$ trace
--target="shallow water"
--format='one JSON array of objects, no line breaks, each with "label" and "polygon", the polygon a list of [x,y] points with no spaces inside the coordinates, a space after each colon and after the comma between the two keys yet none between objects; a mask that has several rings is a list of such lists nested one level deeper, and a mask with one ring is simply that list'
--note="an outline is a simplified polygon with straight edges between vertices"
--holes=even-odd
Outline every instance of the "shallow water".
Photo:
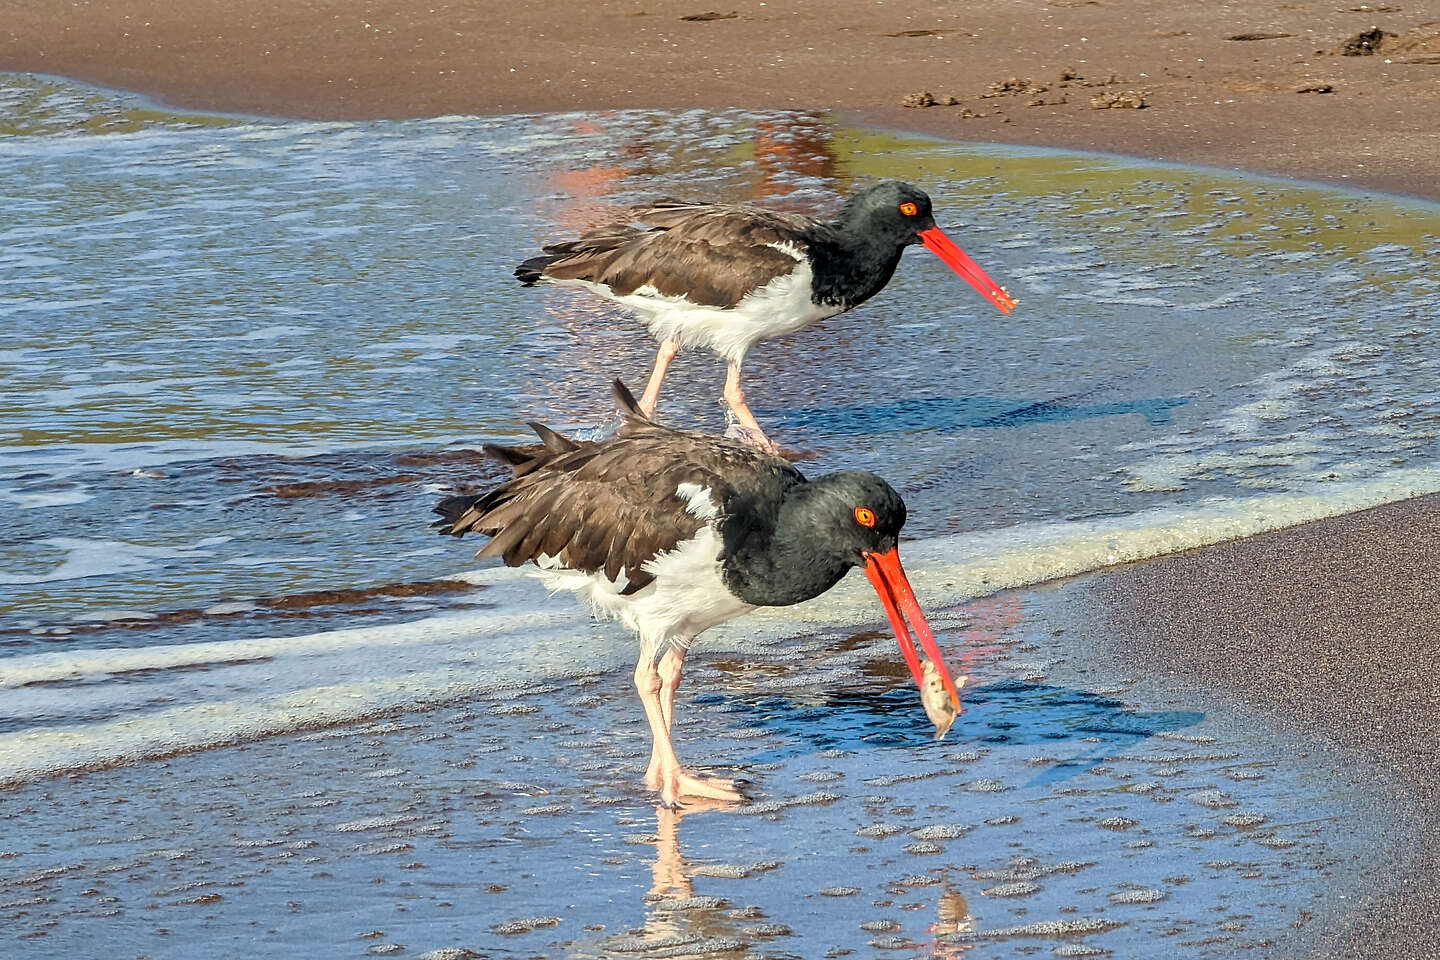
[{"label": "shallow water", "polygon": [[[50,81],[10,77],[0,90],[14,133],[1,141],[0,312],[7,333],[0,354],[0,653],[16,654],[54,645],[58,626],[63,649],[151,642],[81,625],[344,586],[435,580],[463,565],[464,548],[434,540],[422,522],[438,490],[494,474],[471,459],[435,459],[462,441],[519,438],[531,417],[573,430],[609,420],[608,378],[644,379],[651,345],[628,319],[569,291],[522,290],[508,271],[539,239],[577,230],[658,193],[764,201],[797,210],[825,210],[857,183],[883,174],[921,181],[936,197],[941,221],[1023,304],[1003,319],[924,251],[910,254],[890,288],[859,311],[756,351],[748,367],[751,402],[813,472],[858,465],[882,471],[910,503],[911,536],[1109,514],[1379,474],[1435,461],[1436,357],[1425,325],[1440,303],[1440,285],[1426,269],[1440,250],[1440,213],[1430,207],[1207,172],[1061,154],[1012,153],[862,131],[799,114],[707,113],[444,119],[368,125],[168,116],[131,99]],[[719,425],[719,364],[698,355],[681,361],[662,411],[676,422]],[[211,632],[164,629],[146,635],[172,642]]]},{"label": "shallow water", "polygon": [[1354,810],[1394,790],[1365,769],[1243,719],[1205,716],[1204,706],[1078,660],[1062,665],[1069,644],[1085,645],[1084,592],[1063,590],[982,600],[939,624],[967,650],[966,714],[949,740],[932,742],[902,665],[876,657],[869,636],[826,635],[784,644],[759,656],[696,658],[676,721],[684,759],[753,780],[751,805],[658,810],[637,784],[649,749],[646,729],[623,672],[585,674],[561,686],[530,684],[448,707],[33,785],[5,797],[11,827],[0,849],[0,916],[33,956],[76,956],[100,938],[157,959],[194,956],[195,945],[253,956],[417,956],[448,947],[458,956],[687,957],[954,956],[1088,955],[1206,957],[1294,955],[1390,851],[1382,817]]},{"label": "shallow water", "polygon": [[[477,444],[522,438],[524,419],[590,431],[609,422],[608,378],[644,379],[651,346],[628,319],[566,291],[521,290],[508,270],[541,239],[580,230],[659,194],[755,201],[820,212],[867,179],[899,176],[927,187],[949,232],[1022,302],[1004,319],[924,252],[910,253],[889,289],[858,311],[756,351],[747,367],[750,402],[812,475],[847,466],[877,470],[910,505],[906,565],[927,608],[1440,489],[1432,318],[1439,303],[1440,210],[1399,200],[1112,158],[973,147],[842,127],[821,116],[733,111],[317,123],[172,114],[132,98],[43,78],[0,77],[0,720],[0,812],[25,829],[2,841],[0,915],[44,955],[70,956],[96,932],[143,941],[150,956],[182,956],[200,938],[306,949],[317,921],[343,956],[458,945],[496,955],[693,955],[740,938],[758,952],[807,955],[766,924],[847,949],[1046,953],[1092,935],[994,934],[1043,920],[1095,920],[1093,940],[1111,951],[1166,936],[1179,955],[1221,955],[1283,935],[1376,858],[1378,825],[1350,822],[1384,785],[1317,776],[1303,745],[1121,684],[1049,677],[1088,649],[1083,616],[1060,638],[1044,628],[1042,594],[1018,594],[1031,613],[983,630],[984,605],[936,617],[941,643],[973,671],[969,709],[944,744],[930,745],[904,679],[876,665],[891,656],[873,599],[858,580],[798,609],[766,611],[705,637],[688,692],[704,723],[684,749],[701,762],[740,761],[762,784],[752,808],[667,823],[632,786],[645,743],[627,679],[631,640],[514,572],[470,569],[471,544],[437,539],[426,525],[438,497],[497,477]],[[698,355],[679,361],[661,407],[674,422],[721,428],[718,361]],[[863,896],[786,898],[796,885],[849,872]],[[662,873],[669,888],[728,899],[681,909],[644,900]],[[968,825],[939,852],[904,851],[933,823]],[[692,869],[781,861],[740,879]],[[1268,893],[1245,917],[1229,906],[1257,881]],[[1036,873],[1094,848],[1097,867]],[[526,930],[503,925],[553,912],[562,923]],[[514,850],[551,865],[516,877]],[[1013,898],[984,892],[1001,884],[1037,885]],[[573,875],[575,901],[555,901],[555,885]],[[795,670],[800,655],[827,663],[812,677]],[[893,819],[901,832],[857,833]]]}]

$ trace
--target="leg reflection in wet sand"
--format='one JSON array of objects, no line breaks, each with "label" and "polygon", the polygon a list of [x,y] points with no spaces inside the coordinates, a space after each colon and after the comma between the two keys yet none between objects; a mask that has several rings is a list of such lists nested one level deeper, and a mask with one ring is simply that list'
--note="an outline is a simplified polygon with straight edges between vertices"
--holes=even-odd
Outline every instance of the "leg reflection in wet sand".
[{"label": "leg reflection in wet sand", "polygon": [[704,941],[747,939],[745,927],[762,915],[754,908],[736,911],[721,897],[696,897],[693,880],[695,870],[684,857],[679,843],[680,821],[687,816],[708,811],[735,809],[736,804],[717,800],[697,798],[680,808],[656,807],[655,859],[651,866],[652,884],[645,898],[647,907],[642,939],[658,948],[661,942],[669,944],[680,942],[695,946],[697,952],[703,952]]},{"label": "leg reflection in wet sand", "polygon": [[[736,805],[716,800],[698,800],[679,809],[656,807],[655,858],[651,866],[652,883],[645,897],[646,909],[643,929],[633,931],[624,946],[626,950],[645,953],[683,947],[685,956],[708,956],[742,948],[743,944],[791,936],[785,911],[801,905],[790,896],[776,903],[736,904],[721,896],[697,894],[694,881],[696,875],[737,878],[780,866],[774,863],[747,867],[688,862],[680,845],[680,821],[687,816],[704,811],[733,810]],[[935,917],[911,943],[924,957],[959,958],[975,948],[974,942],[946,942],[947,935],[972,933],[975,927],[967,899],[947,881],[934,904]],[[740,893],[741,887],[721,888],[721,892]],[[771,916],[770,906],[778,912]]]},{"label": "leg reflection in wet sand", "polygon": [[[976,927],[965,896],[947,883],[936,904],[937,920],[927,931],[936,938],[951,934],[972,933]],[[935,958],[956,958],[976,947],[975,943],[945,943],[937,939],[925,944],[928,955]]]}]

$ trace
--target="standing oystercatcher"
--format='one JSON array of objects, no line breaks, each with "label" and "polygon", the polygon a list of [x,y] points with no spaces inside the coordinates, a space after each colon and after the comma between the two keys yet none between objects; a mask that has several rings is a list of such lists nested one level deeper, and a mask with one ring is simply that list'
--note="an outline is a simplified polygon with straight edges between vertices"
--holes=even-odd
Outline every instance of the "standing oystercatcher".
[{"label": "standing oystercatcher", "polygon": [[[866,472],[836,472],[809,482],[787,461],[736,441],[657,425],[645,415],[619,380],[612,385],[625,420],[616,437],[603,442],[576,442],[532,422],[544,446],[527,450],[486,445],[486,453],[513,466],[514,478],[485,493],[447,498],[437,506],[440,532],[457,536],[473,531],[491,536],[476,558],[500,556],[510,567],[533,561],[551,590],[570,589],[598,610],[616,617],[639,634],[641,648],[634,677],[654,739],[645,781],[670,806],[686,795],[729,800],[743,799],[734,780],[696,777],[681,768],[670,741],[674,699],[688,647],[702,631],[761,606],[787,606],[824,594],[854,566],[862,566],[877,591],[917,686],[938,672],[952,708],[959,709],[959,696],[900,564],[896,543],[907,513],[900,497],[882,478]],[[907,619],[933,665],[922,666],[906,626]]]},{"label": "standing oystercatcher", "polygon": [[779,450],[764,434],[746,404],[740,384],[741,364],[755,343],[791,333],[821,319],[850,310],[877,294],[889,281],[907,245],[922,243],[1005,314],[1016,302],[935,225],[930,197],[913,185],[889,180],[852,195],[832,222],[744,205],[696,204],[667,200],[631,211],[635,223],[619,223],[589,231],[578,239],[543,246],[543,255],[526,260],[514,272],[526,286],[541,282],[587,288],[620,304],[644,319],[661,346],[639,408],[652,416],[667,368],[682,347],[704,347],[728,362],[723,398],[751,440],[771,453]]}]

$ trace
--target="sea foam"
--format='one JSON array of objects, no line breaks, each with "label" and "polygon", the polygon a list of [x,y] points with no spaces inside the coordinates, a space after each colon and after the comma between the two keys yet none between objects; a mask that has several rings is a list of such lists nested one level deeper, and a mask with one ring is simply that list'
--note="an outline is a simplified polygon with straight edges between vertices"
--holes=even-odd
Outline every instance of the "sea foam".
[{"label": "sea foam", "polygon": [[[550,597],[522,570],[492,568],[459,575],[485,588],[487,607],[392,624],[284,637],[17,656],[0,663],[0,785],[345,722],[391,710],[419,708],[512,690],[518,695],[531,685],[626,667],[635,656],[635,644],[616,623],[598,622],[567,596]],[[1371,480],[1317,485],[1312,491],[1267,494],[1097,519],[1041,523],[906,542],[901,551],[916,592],[928,610],[952,606],[982,595],[1243,537],[1440,490],[1440,468],[1395,471]],[[698,650],[742,652],[800,635],[882,624],[882,612],[861,576],[851,576],[826,595],[795,607],[765,609],[706,633]]]}]

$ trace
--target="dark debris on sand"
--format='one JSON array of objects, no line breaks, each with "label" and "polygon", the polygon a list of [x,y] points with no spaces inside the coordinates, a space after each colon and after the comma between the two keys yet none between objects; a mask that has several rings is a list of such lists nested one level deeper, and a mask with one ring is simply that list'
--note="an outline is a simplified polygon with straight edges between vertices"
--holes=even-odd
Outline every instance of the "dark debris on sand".
[{"label": "dark debris on sand", "polygon": [[1337,53],[1342,56],[1370,56],[1375,54],[1383,44],[1387,37],[1395,37],[1395,34],[1388,34],[1377,27],[1373,27],[1369,30],[1360,32],[1346,40],[1338,48]]},{"label": "dark debris on sand", "polygon": [[1125,90],[1117,92],[1106,92],[1092,97],[1090,102],[1092,109],[1142,109],[1148,106],[1147,95],[1148,91]]}]

